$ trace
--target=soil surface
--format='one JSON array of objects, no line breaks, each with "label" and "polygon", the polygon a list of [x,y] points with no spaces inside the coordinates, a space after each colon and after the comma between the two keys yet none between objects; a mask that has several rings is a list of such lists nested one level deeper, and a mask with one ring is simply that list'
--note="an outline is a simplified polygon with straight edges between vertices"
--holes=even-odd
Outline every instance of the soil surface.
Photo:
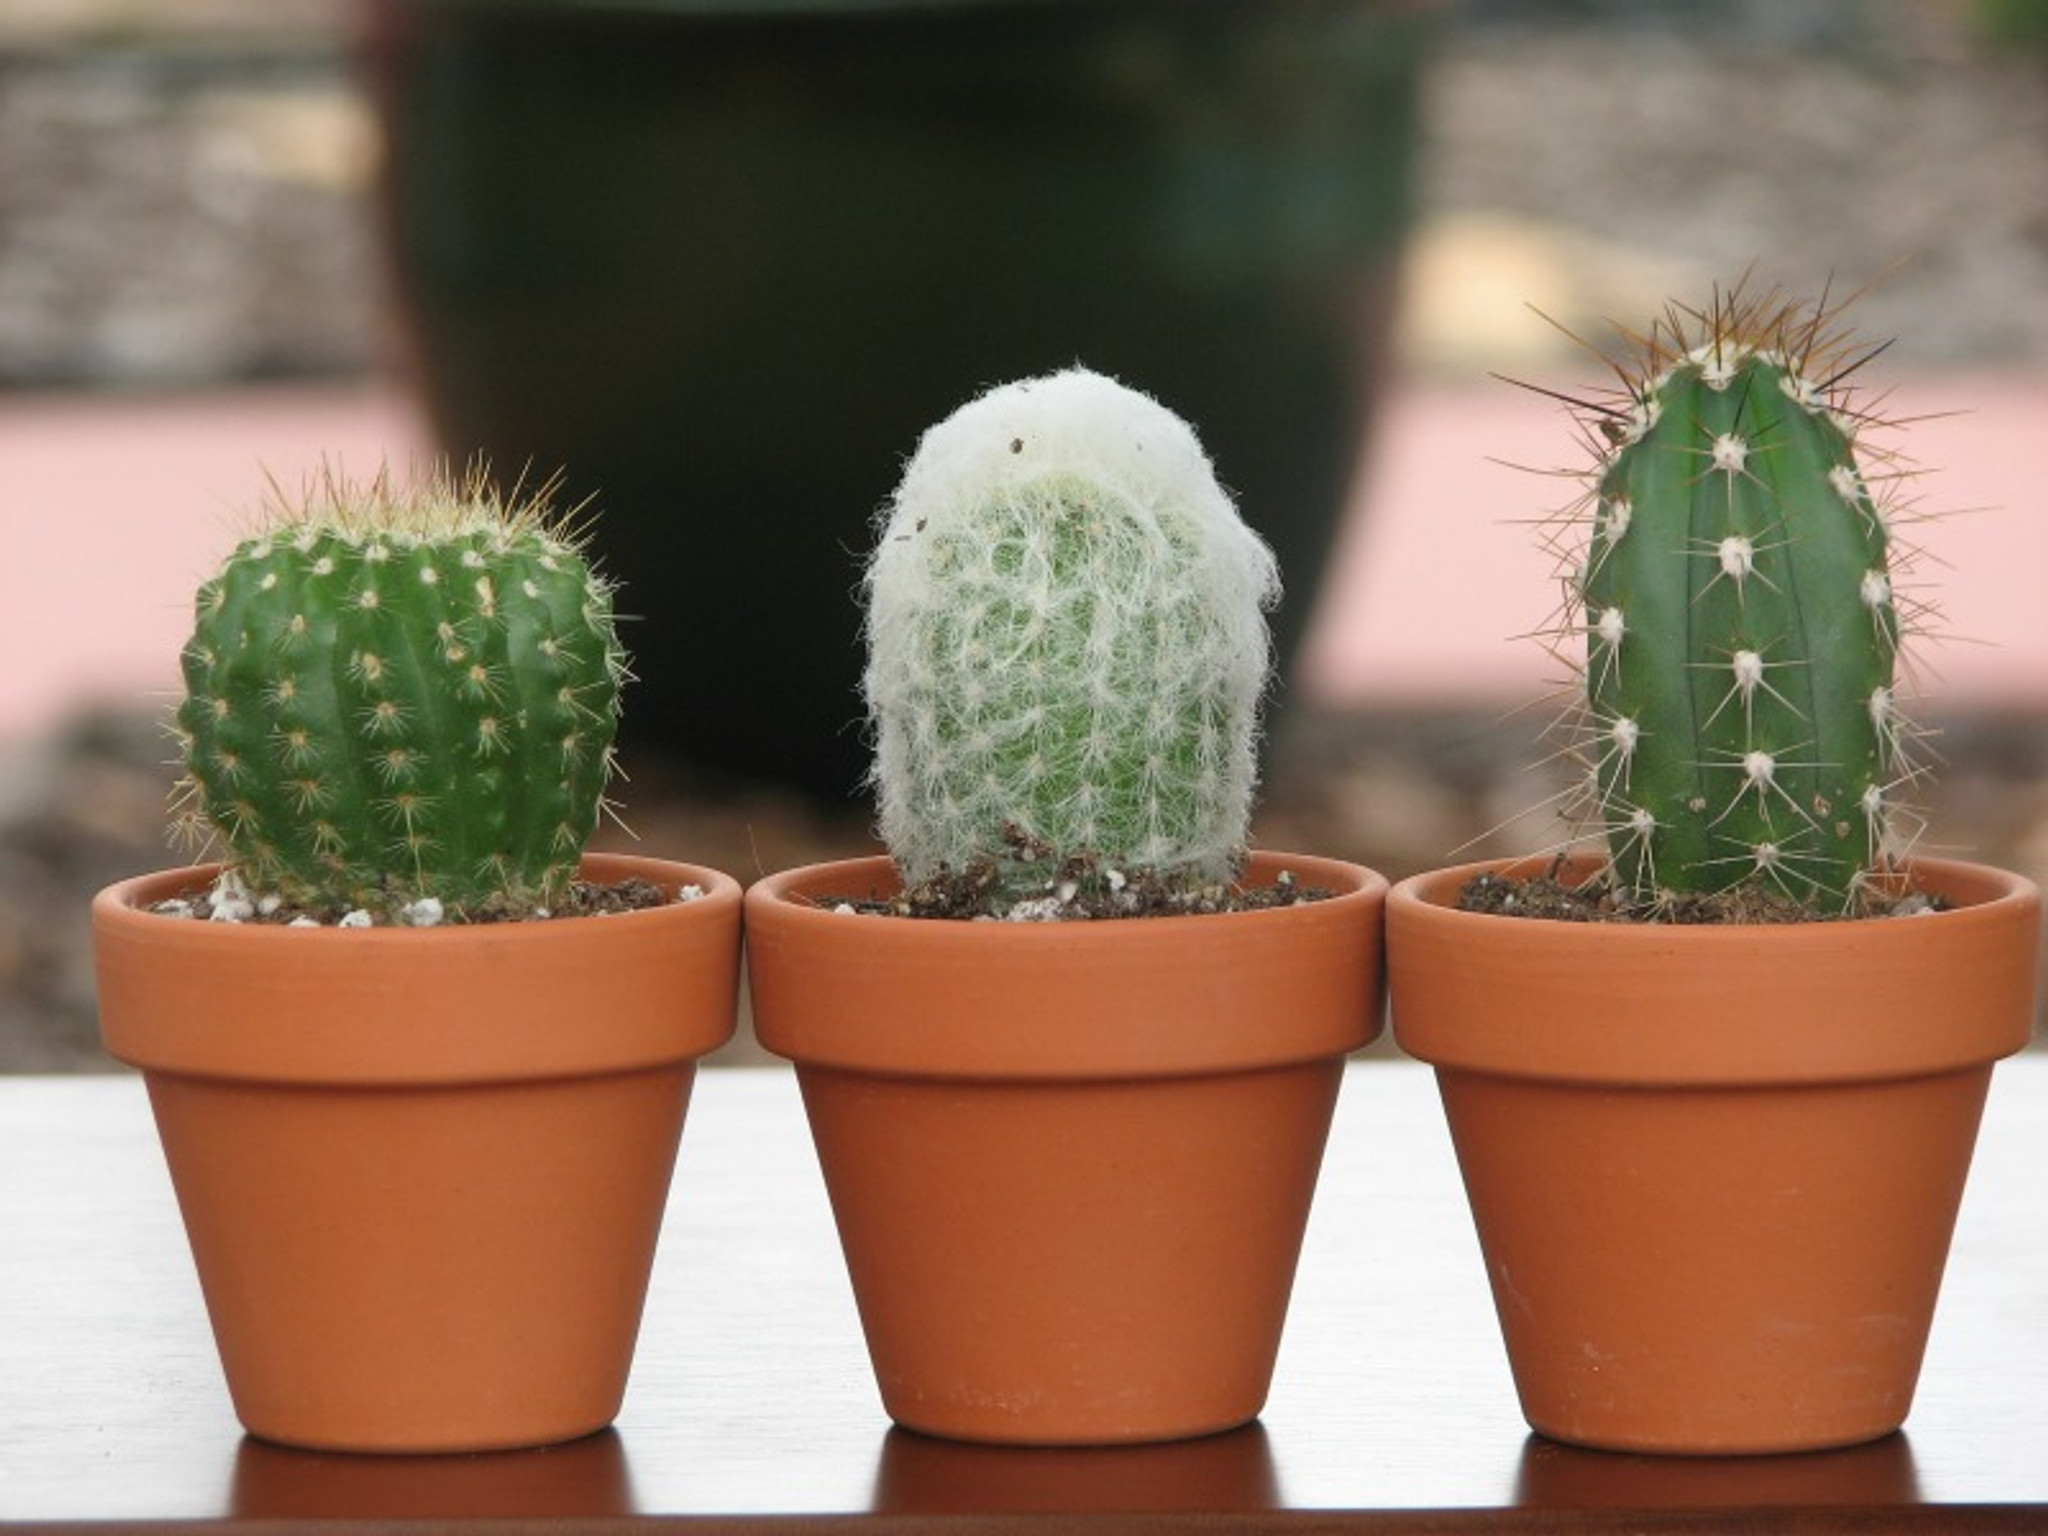
[{"label": "soil surface", "polygon": [[1073,855],[1053,866],[1051,850],[1011,828],[1011,859],[978,859],[961,871],[942,870],[886,899],[856,896],[826,897],[819,903],[859,913],[943,920],[1047,922],[1137,919],[1266,910],[1327,899],[1329,891],[1303,886],[1284,869],[1272,886],[1245,886],[1234,880],[1192,882],[1170,878],[1152,870],[1122,871],[1092,854]]},{"label": "soil surface", "polygon": [[1758,925],[1797,924],[1877,917],[1903,917],[1944,909],[1941,900],[1910,892],[1893,897],[1871,897],[1850,911],[1818,909],[1763,884],[1747,883],[1719,893],[1673,892],[1654,904],[1633,903],[1605,877],[1578,886],[1547,876],[1516,880],[1489,873],[1470,880],[1459,893],[1458,910],[1502,916],[1577,922],[1682,925]]},{"label": "soil surface", "polygon": [[484,925],[611,915],[660,907],[678,899],[647,880],[635,878],[615,883],[572,882],[557,901],[545,908],[500,897],[472,909],[448,909],[439,902],[395,902],[385,907],[357,908],[250,893],[237,882],[219,881],[202,893],[160,902],[149,910],[170,918],[282,927],[418,927]]}]

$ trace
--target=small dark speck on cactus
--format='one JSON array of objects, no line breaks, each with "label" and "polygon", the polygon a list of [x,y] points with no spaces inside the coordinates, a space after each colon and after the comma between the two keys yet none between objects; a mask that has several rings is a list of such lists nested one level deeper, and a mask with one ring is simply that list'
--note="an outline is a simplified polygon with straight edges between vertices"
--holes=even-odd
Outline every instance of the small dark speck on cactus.
[{"label": "small dark speck on cactus", "polygon": [[577,533],[541,493],[502,495],[481,471],[395,484],[387,473],[361,485],[325,472],[297,502],[274,492],[260,531],[243,541],[197,592],[194,630],[181,658],[187,691],[175,724],[184,749],[183,822],[201,841],[214,841],[250,887],[314,907],[391,907],[430,897],[454,909],[551,904],[570,882],[605,802],[626,662],[614,629],[611,586],[586,563]]},{"label": "small dark speck on cactus", "polygon": [[1919,615],[1899,594],[1912,554],[1897,536],[1905,469],[1898,450],[1872,441],[1886,424],[1856,402],[1849,381],[1882,348],[1860,347],[1838,328],[1840,308],[1745,293],[1740,283],[1700,309],[1672,306],[1646,337],[1630,334],[1617,389],[1574,400],[1591,458],[1585,495],[1564,513],[1556,541],[1564,559],[1567,608],[1552,637],[1584,685],[1564,731],[1581,766],[1586,817],[1606,841],[1617,882],[1635,906],[1654,907],[1678,893],[1720,892],[1758,881],[1815,908],[1842,912],[1895,888],[1913,817],[1903,798],[1920,777],[1896,683],[1901,642]]},{"label": "small dark speck on cactus", "polygon": [[1257,720],[1271,661],[1265,613],[1279,593],[1273,555],[1240,518],[1189,425],[1163,405],[1102,375],[1080,368],[995,388],[925,433],[882,520],[867,577],[869,659],[864,682],[875,738],[880,832],[909,882],[992,865],[1010,896],[1027,896],[1069,858],[1093,859],[1112,870],[1195,884],[1229,877],[1242,854],[1256,775]]}]

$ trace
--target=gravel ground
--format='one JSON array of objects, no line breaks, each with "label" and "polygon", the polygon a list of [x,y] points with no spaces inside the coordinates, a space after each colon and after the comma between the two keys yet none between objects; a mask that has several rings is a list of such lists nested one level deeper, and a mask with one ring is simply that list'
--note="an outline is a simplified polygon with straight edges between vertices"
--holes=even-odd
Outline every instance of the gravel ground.
[{"label": "gravel ground", "polygon": [[[1900,337],[1897,366],[1992,362],[2048,365],[2048,51],[1986,45],[1966,24],[1969,4],[1875,0],[1505,4],[1454,5],[1427,98],[1427,155],[1407,321],[1409,366],[1458,372],[1500,367],[1504,355],[1554,342],[1526,306],[1592,329],[1603,314],[1636,315],[1750,266],[1794,289],[1883,281],[1861,309],[1865,328]],[[375,130],[351,79],[346,6],[313,0],[10,0],[0,7],[0,386],[182,386],[231,379],[359,373],[387,354],[367,194],[376,163]]]},{"label": "gravel ground", "polygon": [[[1552,360],[1561,341],[1526,305],[1584,332],[1759,264],[1763,276],[1796,288],[1884,279],[1860,311],[1867,329],[1902,335],[1890,367],[2048,367],[2048,55],[1981,46],[1961,4],[1763,3],[1646,7],[1581,1],[1576,5],[1470,4],[1455,15],[1429,94],[1424,220],[1413,249],[1403,359],[1415,373],[1454,378]],[[7,388],[180,388],[268,378],[363,374],[388,354],[367,204],[375,137],[350,81],[342,10],[318,0],[15,0],[0,7],[0,410]],[[82,719],[49,739],[0,749],[0,1070],[97,1070],[88,939],[78,915],[90,890],[161,862],[165,743],[153,720]],[[1318,719],[1295,714],[1273,752],[1257,840],[1358,858],[1397,876],[1447,859],[1539,847],[1552,831],[1525,811],[1549,794],[1533,720],[1428,715]],[[2048,722],[2030,718],[1940,720],[1947,768],[1929,804],[1941,844],[2048,878]],[[870,847],[862,808],[809,806],[766,793],[711,800],[655,764],[634,764],[630,818],[648,846],[677,846],[742,875]]]},{"label": "gravel ground", "polygon": [[0,22],[0,387],[170,387],[288,376],[353,374],[373,365],[379,335],[377,278],[365,197],[374,162],[370,123],[348,79],[344,36],[330,7],[284,4],[271,16],[254,6],[218,6],[212,27],[200,23],[209,8],[136,7],[127,17],[100,6],[46,6],[20,0],[24,11]]},{"label": "gravel ground", "polygon": [[1509,349],[1556,347],[1556,332],[1529,319],[1527,302],[1585,335],[1599,332],[1604,316],[1650,316],[1672,295],[1696,294],[1749,268],[1797,292],[1872,287],[1856,309],[1859,330],[1900,339],[1886,362],[1891,369],[1986,365],[2048,367],[2048,51],[1990,50],[1933,22],[1957,6],[1784,7],[1869,22],[1870,27],[1811,48],[1763,50],[1754,30],[1493,26],[1456,31],[1430,89],[1425,221],[1413,264],[1411,361],[1436,370],[1499,370]]}]

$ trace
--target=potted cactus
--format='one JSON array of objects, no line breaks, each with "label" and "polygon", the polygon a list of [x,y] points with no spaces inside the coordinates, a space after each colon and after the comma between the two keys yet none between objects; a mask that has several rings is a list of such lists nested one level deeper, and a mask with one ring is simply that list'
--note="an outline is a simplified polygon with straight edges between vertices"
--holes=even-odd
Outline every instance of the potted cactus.
[{"label": "potted cactus", "polygon": [[369,1451],[450,1451],[548,1443],[602,1428],[621,1400],[696,1059],[733,1031],[740,889],[728,876],[685,864],[582,853],[604,804],[624,665],[609,592],[545,497],[501,497],[481,475],[359,485],[329,474],[297,505],[280,504],[199,590],[179,715],[188,821],[219,841],[222,862],[139,877],[101,891],[92,905],[103,1037],[111,1054],[142,1069],[238,1416],[253,1434],[304,1446]]},{"label": "potted cactus", "polygon": [[881,829],[893,856],[810,866],[759,881],[746,896],[755,1029],[796,1065],[886,1411],[904,1426],[989,1442],[1096,1443],[1176,1439],[1245,1423],[1262,1408],[1344,1058],[1378,1031],[1380,876],[1335,860],[1243,852],[1254,786],[1256,721],[1270,661],[1263,612],[1276,593],[1272,555],[1239,519],[1189,426],[1149,397],[1080,368],[991,390],[925,433],[882,520],[867,576],[867,670]]},{"label": "potted cactus", "polygon": [[1893,1431],[1908,1413],[1992,1065],[2030,1038],[2039,894],[2017,875],[1911,852],[1914,734],[1895,691],[1899,647],[1917,612],[1898,591],[1912,564],[1899,536],[1900,460],[1848,386],[1863,361],[1832,309],[1737,288],[1654,325],[1614,395],[1578,401],[1593,459],[1568,540],[1566,642],[1584,677],[1573,739],[1585,765],[1584,807],[1607,852],[1438,870],[1399,883],[1387,906],[1393,1029],[1405,1050],[1435,1065],[1525,1416],[1544,1435],[1604,1448],[1693,1453],[1770,1452],[1849,1444]]}]

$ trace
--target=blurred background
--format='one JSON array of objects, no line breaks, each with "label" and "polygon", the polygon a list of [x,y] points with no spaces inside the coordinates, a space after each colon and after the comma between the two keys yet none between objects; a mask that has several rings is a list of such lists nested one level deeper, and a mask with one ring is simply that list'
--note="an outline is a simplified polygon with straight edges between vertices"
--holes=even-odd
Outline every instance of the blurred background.
[{"label": "blurred background", "polygon": [[1130,0],[693,0],[0,0],[0,1070],[98,1070],[85,901],[102,883],[165,863],[166,713],[191,590],[264,494],[328,460],[362,473],[447,451],[563,473],[595,506],[644,681],[628,696],[626,818],[644,846],[740,875],[871,849],[858,724],[856,581],[869,518],[922,427],[985,384],[1086,360],[1189,415],[1290,578],[1258,843],[1359,859],[1390,875],[1554,842],[1544,805],[1561,783],[1542,738],[1561,679],[1533,641],[1557,593],[1528,523],[1567,500],[1578,451],[1561,408],[1494,375],[1566,390],[1600,383],[1609,318],[1634,325],[1735,281],[1857,298],[1855,327],[1898,342],[1866,372],[1922,466],[1922,566],[1941,635],[1919,650],[1920,708],[1945,765],[1926,795],[1931,847],[2048,875],[2048,480],[2032,457],[2048,439],[2048,7],[2029,0]]}]

